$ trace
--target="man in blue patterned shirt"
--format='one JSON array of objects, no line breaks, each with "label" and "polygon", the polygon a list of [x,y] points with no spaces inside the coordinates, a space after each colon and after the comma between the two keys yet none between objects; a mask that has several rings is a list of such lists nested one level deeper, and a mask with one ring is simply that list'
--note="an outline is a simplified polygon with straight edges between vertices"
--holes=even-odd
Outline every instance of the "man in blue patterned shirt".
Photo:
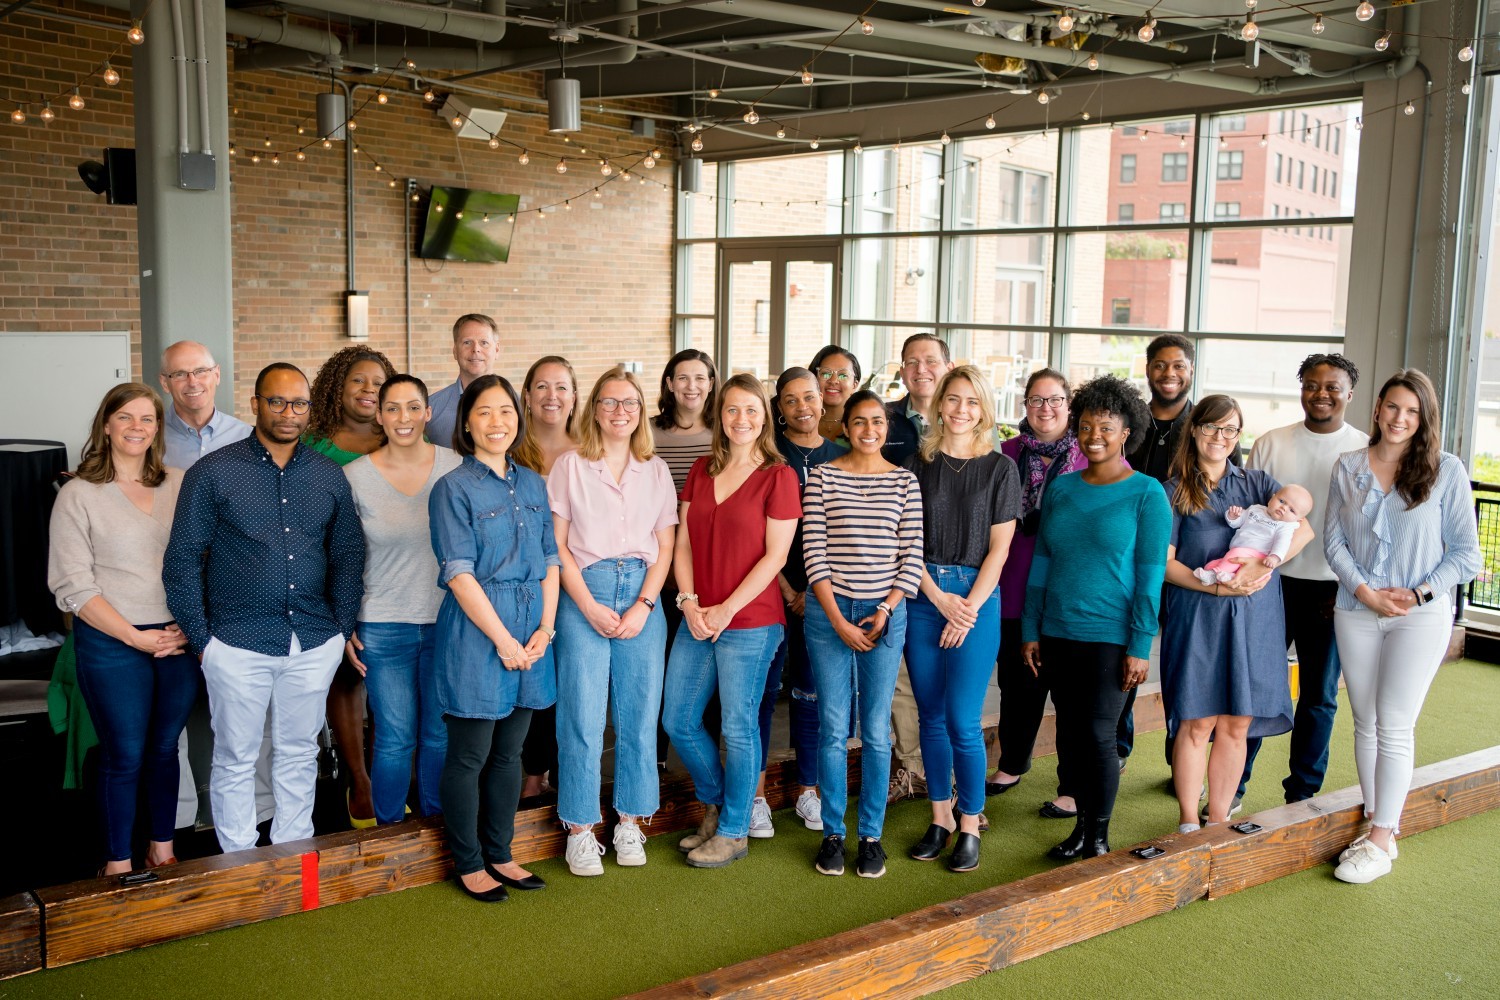
[{"label": "man in blue patterned shirt", "polygon": [[201,458],[184,476],[162,572],[170,610],[201,660],[209,694],[215,748],[210,791],[219,842],[226,853],[251,848],[257,841],[253,773],[267,714],[271,711],[273,786],[277,808],[270,835],[275,844],[311,837],[318,745],[327,691],[360,608],[365,551],[364,537],[347,479],[335,463],[299,443],[309,417],[309,383],[297,367],[279,362],[261,370],[252,400],[256,433]]}]

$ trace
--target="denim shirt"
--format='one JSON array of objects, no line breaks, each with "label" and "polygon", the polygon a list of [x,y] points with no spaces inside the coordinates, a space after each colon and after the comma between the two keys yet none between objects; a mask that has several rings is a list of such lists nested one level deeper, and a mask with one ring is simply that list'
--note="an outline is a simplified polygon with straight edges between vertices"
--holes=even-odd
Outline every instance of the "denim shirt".
[{"label": "denim shirt", "polygon": [[549,568],[560,565],[544,479],[531,470],[510,463],[504,478],[472,456],[465,456],[461,465],[434,484],[429,502],[431,539],[439,567],[438,583],[445,592],[437,623],[437,659],[440,705],[445,713],[468,718],[505,718],[515,707],[546,708],[556,699],[555,669],[551,649],[527,671],[505,670],[494,645],[461,609],[448,584],[456,576],[469,573],[477,580],[510,634],[524,645],[542,621],[542,582]]}]

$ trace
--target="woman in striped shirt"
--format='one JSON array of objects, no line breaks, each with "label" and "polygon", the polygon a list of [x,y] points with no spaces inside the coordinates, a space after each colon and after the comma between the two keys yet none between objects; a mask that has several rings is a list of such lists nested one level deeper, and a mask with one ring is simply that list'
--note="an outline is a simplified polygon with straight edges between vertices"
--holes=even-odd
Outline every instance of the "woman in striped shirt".
[{"label": "woman in striped shirt", "polygon": [[1437,393],[1426,374],[1407,368],[1388,378],[1377,398],[1369,447],[1343,454],[1334,465],[1325,516],[1325,553],[1339,583],[1334,612],[1335,633],[1354,720],[1356,767],[1371,828],[1340,855],[1335,877],[1350,883],[1367,883],[1388,873],[1397,855],[1395,838],[1413,771],[1414,727],[1428,689],[1444,657],[1451,634],[1453,588],[1474,578],[1482,565],[1468,475],[1460,459],[1442,452]]},{"label": "woman in striped shirt", "polygon": [[922,502],[916,475],[882,458],[887,432],[885,407],[878,395],[865,389],[854,394],[844,408],[842,426],[853,451],[812,469],[804,496],[804,551],[809,588],[816,599],[805,605],[805,630],[808,655],[819,696],[821,821],[824,837],[814,867],[825,875],[843,874],[847,760],[846,743],[853,698],[859,697],[862,778],[859,798],[857,872],[865,878],[883,876],[885,855],[880,841],[886,806],[885,790],[891,755],[890,708],[906,630],[905,598],[917,594],[923,571]]}]

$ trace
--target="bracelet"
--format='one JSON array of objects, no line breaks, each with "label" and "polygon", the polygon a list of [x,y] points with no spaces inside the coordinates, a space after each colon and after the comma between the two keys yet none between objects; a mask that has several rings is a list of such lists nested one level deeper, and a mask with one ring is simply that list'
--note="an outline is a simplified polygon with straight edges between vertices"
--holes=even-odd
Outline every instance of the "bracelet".
[{"label": "bracelet", "polygon": [[1215,588],[1214,592],[1215,596],[1220,596],[1220,585],[1217,581],[1215,584]]},{"label": "bracelet", "polygon": [[549,644],[556,634],[556,630],[539,623],[538,629],[547,633]]},{"label": "bracelet", "polygon": [[678,610],[681,610],[684,604],[688,601],[697,601],[699,596],[695,593],[678,593],[675,598],[675,605]]},{"label": "bracelet", "polygon": [[655,610],[657,605],[655,601],[647,597],[642,596],[638,599],[640,603],[644,603],[648,608],[648,610]]},{"label": "bracelet", "polygon": [[889,618],[893,613],[893,609],[890,605],[883,601],[877,605],[877,610],[885,613]]}]

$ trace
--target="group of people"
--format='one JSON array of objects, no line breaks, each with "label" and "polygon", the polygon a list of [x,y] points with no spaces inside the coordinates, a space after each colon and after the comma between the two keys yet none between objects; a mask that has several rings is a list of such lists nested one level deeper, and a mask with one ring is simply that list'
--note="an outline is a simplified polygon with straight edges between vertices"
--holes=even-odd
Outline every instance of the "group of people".
[{"label": "group of people", "polygon": [[[1193,344],[1168,334],[1148,348],[1149,403],[1128,381],[1104,375],[1075,390],[1051,368],[1030,375],[1019,434],[1001,444],[991,385],[931,333],[902,345],[903,398],[889,403],[861,385],[858,359],[833,344],[767,388],[750,374],[722,379],[707,353],[681,350],[663,370],[653,417],[641,381],[620,366],[603,373],[585,396],[565,358],[538,359],[519,388],[492,371],[500,337],[494,319],[469,313],[452,328],[458,380],[437,392],[363,345],[339,350],[311,381],[292,364],[272,363],[257,376],[248,426],[212,406],[219,370],[204,345],[184,341],[164,352],[160,381],[171,403],[138,382],[112,387],[100,405],[76,477],[62,488],[54,511],[49,581],[61,607],[74,613],[79,685],[100,736],[107,874],[130,871],[138,791],[150,805],[147,868],[172,863],[182,727],[205,686],[213,732],[210,802],[224,851],[257,843],[256,768],[269,733],[274,843],[309,837],[320,734],[326,720],[350,770],[349,816],[358,826],[442,814],[462,890],[485,902],[545,884],[511,857],[514,817],[523,792],[555,782],[570,872],[602,875],[601,761],[607,721],[614,730],[613,849],[618,865],[641,866],[669,739],[705,808],[701,824],[678,844],[692,867],[722,867],[748,855],[748,839],[774,835],[764,789],[773,705],[788,681],[800,820],[823,835],[813,866],[827,876],[845,872],[847,739],[863,741],[854,851],[859,876],[883,875],[886,803],[922,784],[933,815],[909,858],[977,868],[986,796],[1014,788],[1026,772],[1049,693],[1057,711],[1059,791],[1042,815],[1077,818],[1054,858],[1102,855],[1130,736],[1130,705],[1158,634],[1181,831],[1234,813],[1261,737],[1293,730],[1288,802],[1317,793],[1325,770],[1341,661],[1355,716],[1357,762],[1372,826],[1341,858],[1338,877],[1363,882],[1387,872],[1411,770],[1412,726],[1446,645],[1448,595],[1480,565],[1466,475],[1458,460],[1440,452],[1435,391],[1421,372],[1400,371],[1381,389],[1369,438],[1343,423],[1358,371],[1340,355],[1312,355],[1301,368],[1304,422],[1263,434],[1241,468],[1242,411],[1227,395],[1191,403]],[[981,710],[997,662],[1001,701],[999,769],[987,777]],[[1303,691],[1293,719],[1285,649],[1296,642]],[[368,771],[362,751],[366,690],[374,739]]]}]

